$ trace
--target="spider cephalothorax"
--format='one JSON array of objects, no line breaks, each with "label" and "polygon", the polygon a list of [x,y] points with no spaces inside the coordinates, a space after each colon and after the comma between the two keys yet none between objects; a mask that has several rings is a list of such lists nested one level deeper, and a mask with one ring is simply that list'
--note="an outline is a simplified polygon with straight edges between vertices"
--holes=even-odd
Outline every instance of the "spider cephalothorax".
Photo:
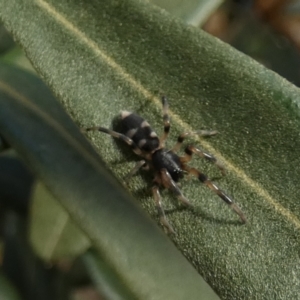
[{"label": "spider cephalothorax", "polygon": [[136,114],[126,111],[121,111],[120,132],[113,131],[109,129],[101,127],[90,127],[85,130],[90,131],[97,130],[108,134],[123,141],[131,147],[134,152],[142,158],[129,173],[126,178],[128,181],[141,167],[154,171],[154,175],[152,191],[160,219],[161,223],[167,228],[169,232],[174,233],[173,229],[167,220],[162,205],[159,189],[161,187],[171,190],[185,206],[192,206],[188,199],[182,193],[177,184],[178,181],[186,174],[190,174],[195,176],[215,193],[233,209],[240,217],[243,222],[247,222],[243,213],[230,197],[225,194],[219,187],[210,180],[200,171],[186,164],[192,159],[192,155],[195,154],[213,163],[220,169],[223,174],[225,170],[213,156],[191,145],[185,147],[185,156],[180,156],[176,153],[180,148],[184,140],[188,135],[195,134],[203,136],[208,136],[215,135],[217,131],[206,131],[206,130],[182,133],[178,138],[177,142],[173,148],[169,150],[165,148],[165,141],[169,135],[170,126],[167,98],[162,96],[163,110],[164,133],[159,139],[157,135],[151,128],[148,122]]}]

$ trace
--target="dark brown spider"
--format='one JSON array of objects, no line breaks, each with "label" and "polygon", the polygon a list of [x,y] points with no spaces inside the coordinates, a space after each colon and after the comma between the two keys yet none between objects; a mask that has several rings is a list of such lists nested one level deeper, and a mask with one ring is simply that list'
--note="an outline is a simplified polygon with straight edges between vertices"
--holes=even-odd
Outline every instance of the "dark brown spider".
[{"label": "dark brown spider", "polygon": [[206,130],[184,133],[179,136],[175,145],[171,150],[165,149],[165,141],[168,136],[170,128],[170,121],[168,113],[168,103],[166,97],[162,96],[163,111],[164,133],[159,139],[157,135],[151,128],[148,122],[141,117],[133,113],[126,111],[121,112],[121,133],[102,127],[91,127],[86,129],[86,131],[92,131],[97,130],[108,134],[115,138],[120,139],[130,146],[135,153],[144,159],[139,161],[126,177],[127,182],[141,168],[151,169],[155,173],[153,181],[152,191],[161,223],[165,226],[170,233],[175,233],[172,227],[168,222],[163,209],[159,188],[163,187],[172,191],[185,206],[192,207],[188,199],[184,196],[176,183],[186,174],[191,174],[195,176],[215,193],[233,209],[240,217],[243,223],[247,222],[245,216],[238,206],[234,203],[232,199],[228,196],[204,174],[200,171],[186,164],[192,159],[192,155],[195,154],[215,164],[221,171],[224,176],[225,170],[213,156],[191,145],[185,147],[185,156],[178,156],[176,153],[180,148],[185,138],[192,134],[197,134],[203,136],[208,136],[215,135],[217,131],[206,131]]}]

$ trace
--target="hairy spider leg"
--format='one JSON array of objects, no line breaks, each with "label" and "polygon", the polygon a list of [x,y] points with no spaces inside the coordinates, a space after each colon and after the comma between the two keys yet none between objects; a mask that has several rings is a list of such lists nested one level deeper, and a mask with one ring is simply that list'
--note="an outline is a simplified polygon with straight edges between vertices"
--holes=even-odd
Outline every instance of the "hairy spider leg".
[{"label": "hairy spider leg", "polygon": [[125,183],[129,183],[128,182],[140,169],[140,168],[148,166],[148,165],[145,160],[141,160],[140,162],[139,160],[129,173],[125,176],[124,181],[125,179]]},{"label": "hairy spider leg", "polygon": [[162,149],[165,145],[165,140],[167,139],[170,129],[170,120],[168,112],[169,107],[167,99],[165,96],[162,96],[163,111],[163,115],[164,131],[163,135],[160,138],[160,146]]},{"label": "hairy spider leg", "polygon": [[218,132],[215,130],[198,130],[200,131],[185,132],[178,136],[177,141],[177,142],[171,150],[171,151],[176,152],[179,150],[182,145],[182,144],[187,136],[196,135],[206,137],[216,135]]},{"label": "hairy spider leg", "polygon": [[161,171],[160,169],[161,182],[164,187],[170,190],[171,190],[171,192],[175,194],[175,195],[179,200],[181,202],[186,206],[189,207],[193,207],[193,206],[189,201],[183,194],[169,173],[166,169],[162,169]]},{"label": "hairy spider leg", "polygon": [[184,164],[188,162],[192,159],[193,154],[195,154],[207,160],[217,166],[220,170],[223,176],[226,174],[226,171],[224,167],[220,163],[213,155],[206,153],[192,145],[190,145],[185,148],[185,156],[181,157],[180,158],[181,163]]},{"label": "hairy spider leg", "polygon": [[155,182],[152,188],[153,198],[154,198],[156,207],[161,224],[167,229],[170,234],[176,234],[174,230],[168,221],[165,214],[162,204],[161,196],[159,190],[159,185],[156,183]]},{"label": "hairy spider leg", "polygon": [[98,131],[103,132],[112,136],[113,137],[121,140],[131,147],[132,150],[138,155],[143,157],[144,155],[143,151],[135,144],[133,140],[125,135],[120,133],[103,127],[96,126],[94,127],[86,128],[85,131]]},{"label": "hairy spider leg", "polygon": [[228,196],[216,185],[210,180],[207,177],[207,176],[198,170],[194,168],[187,166],[182,167],[189,173],[195,176],[196,177],[203,183],[208,187],[215,193],[227,204],[238,214],[243,223],[246,223],[246,218],[244,214],[238,206],[234,203],[232,199]]},{"label": "hairy spider leg", "polygon": [[159,190],[159,186],[161,185],[166,188],[170,190],[174,193],[179,200],[186,206],[191,207],[193,207],[189,200],[184,196],[179,188],[173,180],[171,176],[167,170],[163,169],[158,172],[157,173],[153,181],[154,183],[152,190],[153,195],[160,220],[161,224],[166,227],[169,233],[175,234],[175,232],[171,225],[169,223],[166,217],[162,204],[161,196]]}]

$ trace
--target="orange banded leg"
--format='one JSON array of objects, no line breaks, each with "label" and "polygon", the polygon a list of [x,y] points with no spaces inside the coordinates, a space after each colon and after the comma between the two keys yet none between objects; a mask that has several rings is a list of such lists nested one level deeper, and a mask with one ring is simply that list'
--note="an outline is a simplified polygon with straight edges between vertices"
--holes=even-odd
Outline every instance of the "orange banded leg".
[{"label": "orange banded leg", "polygon": [[180,156],[180,161],[183,163],[189,162],[192,158],[192,155],[195,154],[203,158],[216,165],[220,170],[223,176],[224,174],[225,176],[226,172],[224,166],[222,166],[214,156],[203,151],[191,145],[185,148],[185,156],[181,157]]},{"label": "orange banded leg", "polygon": [[174,181],[169,173],[166,169],[162,169],[160,172],[161,176],[161,181],[163,186],[168,189],[171,190],[172,193],[174,193],[181,203],[188,207],[193,207],[193,206],[189,201],[183,194],[177,185]]},{"label": "orange banded leg", "polygon": [[95,126],[95,127],[86,128],[85,130],[86,132],[91,131],[98,131],[103,132],[112,136],[113,137],[121,140],[131,147],[132,149],[137,155],[144,156],[144,154],[140,148],[135,144],[133,140],[125,135],[109,129],[102,127]]},{"label": "orange banded leg", "polygon": [[164,96],[162,96],[163,114],[164,132],[162,136],[160,138],[160,147],[164,147],[165,143],[166,138],[167,139],[170,129],[170,120],[168,112],[169,107],[168,105],[167,98]]},{"label": "orange banded leg", "polygon": [[172,149],[173,152],[175,152],[179,150],[182,145],[183,142],[187,136],[193,135],[204,136],[204,137],[216,135],[218,132],[215,130],[198,130],[200,131],[187,132],[183,133],[177,138],[177,142],[173,148]]},{"label": "orange banded leg", "polygon": [[186,167],[185,169],[191,174],[198,178],[198,179],[208,187],[215,193],[227,204],[238,214],[243,223],[246,223],[246,218],[244,214],[241,210],[233,201],[230,197],[223,192],[220,188],[207,178],[207,176],[198,170],[194,168],[192,168]]},{"label": "orange banded leg", "polygon": [[159,187],[156,182],[152,188],[152,191],[156,206],[156,207],[161,224],[168,230],[168,233],[173,234],[175,234],[175,232],[171,225],[169,223],[165,215],[164,209],[163,209],[162,205],[161,196],[159,191]]}]

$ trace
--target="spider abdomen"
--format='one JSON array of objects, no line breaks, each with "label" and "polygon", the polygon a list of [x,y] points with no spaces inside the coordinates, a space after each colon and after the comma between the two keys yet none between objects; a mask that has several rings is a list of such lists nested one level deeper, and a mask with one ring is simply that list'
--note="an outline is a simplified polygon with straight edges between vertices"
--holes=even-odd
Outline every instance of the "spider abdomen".
[{"label": "spider abdomen", "polygon": [[151,152],[159,147],[159,139],[156,134],[152,129],[147,121],[146,121],[141,117],[133,113],[126,111],[121,111],[121,132],[128,137],[132,139],[137,146],[142,150],[146,152]]},{"label": "spider abdomen", "polygon": [[159,171],[163,169],[166,169],[171,176],[174,181],[178,183],[179,179],[183,177],[183,171],[181,167],[181,164],[179,156],[174,153],[175,152],[164,150],[166,149],[160,149],[156,151],[155,151],[152,156],[152,163],[155,170]]}]

